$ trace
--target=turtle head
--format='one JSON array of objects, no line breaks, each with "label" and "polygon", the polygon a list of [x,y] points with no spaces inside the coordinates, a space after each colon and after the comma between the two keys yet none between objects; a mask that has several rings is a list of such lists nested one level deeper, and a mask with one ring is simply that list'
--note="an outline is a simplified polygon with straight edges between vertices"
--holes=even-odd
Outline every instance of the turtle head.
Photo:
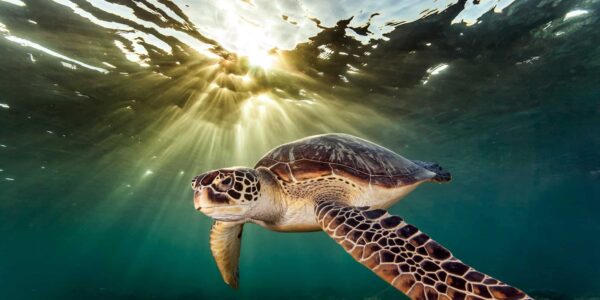
[{"label": "turtle head", "polygon": [[194,204],[196,209],[210,217],[218,220],[227,221],[238,221],[248,218],[248,214],[251,208],[256,205],[260,195],[260,184],[257,173],[254,169],[239,167],[235,167],[210,171],[197,176],[192,181],[192,188],[194,191]]}]

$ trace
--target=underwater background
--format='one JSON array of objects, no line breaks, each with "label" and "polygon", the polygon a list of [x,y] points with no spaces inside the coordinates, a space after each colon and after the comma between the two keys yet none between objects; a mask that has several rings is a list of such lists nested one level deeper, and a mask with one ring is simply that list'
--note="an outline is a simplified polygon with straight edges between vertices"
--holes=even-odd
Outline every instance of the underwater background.
[{"label": "underwater background", "polygon": [[66,0],[0,0],[0,299],[403,299],[407,298],[357,262],[324,233],[274,233],[253,225],[246,226],[242,243],[239,290],[233,290],[223,283],[207,246],[211,219],[193,210],[191,183],[193,176],[211,169],[236,165],[251,166],[270,148],[309,135],[334,132],[350,133],[383,145],[408,158],[438,162],[453,173],[451,184],[424,184],[390,210],[430,235],[467,264],[519,288],[538,299],[599,299],[600,291],[600,8],[598,0],[348,1]]}]

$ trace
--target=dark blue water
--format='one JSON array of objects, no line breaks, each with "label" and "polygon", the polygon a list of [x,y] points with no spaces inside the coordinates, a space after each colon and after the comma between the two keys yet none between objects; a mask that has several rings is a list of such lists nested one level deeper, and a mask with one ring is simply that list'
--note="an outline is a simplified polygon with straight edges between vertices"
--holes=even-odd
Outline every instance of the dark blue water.
[{"label": "dark blue water", "polygon": [[246,226],[242,244],[239,290],[231,290],[221,279],[207,246],[211,220],[193,209],[190,178],[209,169],[237,165],[251,166],[268,150],[284,142],[318,133],[347,132],[386,146],[407,158],[438,162],[454,174],[451,184],[425,184],[390,209],[446,246],[460,259],[480,270],[520,288],[538,299],[592,299],[600,297],[600,105],[599,1],[530,1],[419,3],[412,1],[369,3],[346,1],[341,3],[237,1],[225,2],[93,0],[49,1],[0,1],[0,299],[396,299],[405,297],[355,261],[325,233],[273,233],[253,225]]}]

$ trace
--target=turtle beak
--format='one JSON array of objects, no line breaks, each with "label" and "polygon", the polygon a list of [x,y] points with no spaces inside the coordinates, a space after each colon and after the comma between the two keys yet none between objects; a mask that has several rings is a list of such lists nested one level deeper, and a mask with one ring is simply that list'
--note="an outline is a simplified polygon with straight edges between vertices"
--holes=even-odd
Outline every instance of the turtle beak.
[{"label": "turtle beak", "polygon": [[207,195],[206,189],[202,188],[204,189],[196,190],[194,193],[194,206],[197,211],[201,211],[201,205],[200,201],[202,197],[206,197]]}]

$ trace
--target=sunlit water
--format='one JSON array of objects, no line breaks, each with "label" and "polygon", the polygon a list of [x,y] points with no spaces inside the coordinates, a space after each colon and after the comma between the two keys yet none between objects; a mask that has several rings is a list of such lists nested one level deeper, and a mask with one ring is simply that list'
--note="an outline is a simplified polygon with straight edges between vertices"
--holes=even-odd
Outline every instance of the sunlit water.
[{"label": "sunlit water", "polygon": [[409,158],[436,161],[453,172],[453,183],[445,185],[426,184],[391,209],[448,247],[462,260],[539,298],[567,299],[600,297],[600,133],[600,40],[599,1],[482,1],[478,4],[441,1],[281,1],[103,0],[0,0],[0,299],[194,299],[198,298],[257,299],[395,299],[404,297],[350,257],[324,233],[285,234],[269,232],[251,224],[244,232],[240,269],[241,287],[235,292],[222,282],[208,248],[209,219],[193,210],[189,185],[192,176],[208,169],[236,165],[252,166],[267,150],[281,143],[317,133],[346,132],[377,142]]}]

